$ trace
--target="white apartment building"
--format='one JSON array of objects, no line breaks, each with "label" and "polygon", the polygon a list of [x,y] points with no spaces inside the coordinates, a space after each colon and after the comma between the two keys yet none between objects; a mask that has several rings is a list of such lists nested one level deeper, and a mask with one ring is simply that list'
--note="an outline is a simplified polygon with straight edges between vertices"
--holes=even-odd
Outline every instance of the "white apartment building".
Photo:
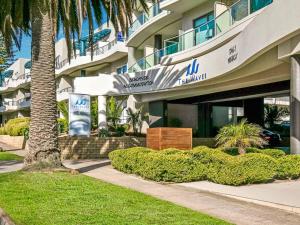
[{"label": "white apartment building", "polygon": [[[106,96],[130,95],[133,102],[143,105],[150,115],[150,127],[168,126],[173,118],[181,119],[183,127],[192,127],[200,137],[212,137],[218,128],[228,123],[238,121],[240,117],[245,117],[251,122],[263,125],[264,121],[264,99],[290,97],[291,119],[291,148],[293,153],[300,153],[300,22],[300,0],[231,0],[226,1],[204,0],[161,0],[157,5],[150,5],[149,15],[137,9],[134,16],[135,20],[130,28],[125,42],[117,43],[103,54],[104,50],[91,61],[87,51],[86,56],[80,56],[71,60],[71,64],[64,63],[63,47],[59,47],[58,42],[56,51],[59,55],[57,73],[58,81],[58,100],[67,99],[67,92],[61,91],[66,88],[73,92],[98,96],[99,109],[105,109]],[[124,64],[128,64],[128,72],[118,75],[116,71]],[[106,43],[111,43],[115,36],[112,32]],[[105,124],[106,117],[101,117],[99,123]],[[105,46],[99,43],[99,49]]]}]

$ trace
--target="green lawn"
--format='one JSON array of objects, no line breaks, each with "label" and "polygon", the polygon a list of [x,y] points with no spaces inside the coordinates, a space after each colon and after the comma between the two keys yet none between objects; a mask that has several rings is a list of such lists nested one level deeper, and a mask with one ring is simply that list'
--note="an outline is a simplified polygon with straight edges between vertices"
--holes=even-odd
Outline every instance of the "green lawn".
[{"label": "green lawn", "polygon": [[23,157],[13,154],[6,152],[0,152],[0,161],[4,161],[15,160],[23,160]]},{"label": "green lawn", "polygon": [[43,225],[50,224],[61,225],[66,225],[70,224],[75,225],[103,224],[107,225],[130,224],[165,224],[169,225],[177,224],[184,225],[199,224],[203,225],[210,224],[215,225],[228,223],[194,211],[163,201],[154,198],[128,189],[102,182],[98,180],[82,175],[72,175],[68,173],[39,173],[15,172],[11,173],[0,174],[0,207],[4,209],[12,218],[16,224],[34,224]]}]

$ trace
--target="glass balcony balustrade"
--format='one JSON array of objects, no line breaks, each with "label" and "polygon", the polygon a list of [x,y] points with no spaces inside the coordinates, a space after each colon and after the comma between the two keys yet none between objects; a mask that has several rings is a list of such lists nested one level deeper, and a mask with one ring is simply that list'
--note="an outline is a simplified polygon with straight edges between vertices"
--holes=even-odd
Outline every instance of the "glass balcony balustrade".
[{"label": "glass balcony balustrade", "polygon": [[[123,43],[124,42],[124,38],[118,34],[117,38],[111,41],[100,47],[99,47],[98,43],[102,41],[96,42],[93,46],[93,56],[96,56],[104,54],[109,51],[113,48],[119,43]],[[60,69],[61,69],[68,64],[69,64],[69,61],[66,57],[66,59],[59,61],[61,60],[57,60],[55,63],[55,69],[59,70]],[[82,57],[79,52],[77,52],[71,56],[70,63],[74,60],[78,58]],[[90,47],[86,49],[86,52],[84,56],[90,56],[91,54],[91,49]]]},{"label": "glass balcony balustrade", "polygon": [[188,31],[183,34],[170,39],[164,41],[165,48],[158,50],[151,54],[139,60],[133,65],[128,69],[128,72],[137,72],[148,69],[152,67],[161,63],[161,58],[165,56],[169,55],[189,49],[193,47],[204,43],[210,39],[223,32],[227,30],[231,27],[236,23],[240,21],[252,13],[272,3],[272,0],[241,0],[230,6],[227,10],[226,10],[214,19],[192,30]]},{"label": "glass balcony balustrade", "polygon": [[161,8],[160,10],[159,4],[155,4],[149,8],[149,12],[142,12],[136,19],[132,24],[128,30],[128,37],[129,37],[144,24],[151,19],[156,16],[160,14],[161,12]]}]

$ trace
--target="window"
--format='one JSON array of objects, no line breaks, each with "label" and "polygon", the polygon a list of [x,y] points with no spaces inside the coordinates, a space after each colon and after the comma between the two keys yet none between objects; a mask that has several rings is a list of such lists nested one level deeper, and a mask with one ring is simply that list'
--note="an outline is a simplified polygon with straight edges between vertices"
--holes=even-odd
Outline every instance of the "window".
[{"label": "window", "polygon": [[117,68],[116,71],[118,75],[120,75],[126,73],[128,68],[127,69],[127,64],[126,64],[122,66]]},{"label": "window", "polygon": [[193,21],[193,26],[195,30],[195,38],[194,36],[195,45],[196,45],[200,44],[213,37],[214,35],[214,12],[211,12],[207,14],[198,18]]}]

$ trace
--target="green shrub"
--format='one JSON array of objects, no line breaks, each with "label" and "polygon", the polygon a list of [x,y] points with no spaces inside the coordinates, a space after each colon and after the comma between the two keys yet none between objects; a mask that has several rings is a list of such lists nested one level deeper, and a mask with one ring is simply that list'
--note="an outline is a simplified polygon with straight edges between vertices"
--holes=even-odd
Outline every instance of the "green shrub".
[{"label": "green shrub", "polygon": [[118,150],[114,151],[109,154],[113,167],[123,172],[136,174],[148,179],[156,181],[173,182],[184,182],[205,180],[209,180],[217,183],[229,185],[239,185],[255,183],[263,183],[272,180],[276,175],[278,163],[276,159],[264,154],[258,153],[252,153],[236,156],[232,156],[218,149],[211,149],[205,146],[201,146],[189,151],[182,151],[175,149],[168,149],[161,151],[156,151],[144,148],[134,148],[123,150]]},{"label": "green shrub", "polygon": [[67,133],[68,131],[69,126],[68,122],[69,121],[64,118],[59,118],[57,119],[58,125],[58,129],[59,133]]},{"label": "green shrub", "polygon": [[277,166],[277,161],[269,156],[257,153],[250,153],[245,155],[237,156],[231,156],[225,160],[220,156],[218,160],[214,160],[213,165],[210,170],[208,175],[208,179],[216,183],[231,185],[237,186],[238,185],[258,183],[264,183],[269,181],[273,179],[276,174]]},{"label": "green shrub", "polygon": [[6,135],[5,128],[4,127],[0,127],[0,135]]},{"label": "green shrub", "polygon": [[[274,158],[278,158],[282,157],[286,155],[285,152],[279,149],[266,149],[250,148],[246,148],[246,153],[260,153],[266,155],[268,155]],[[235,156],[239,155],[238,150],[238,148],[226,148],[228,149],[223,149],[221,150],[230,155]]]},{"label": "green shrub", "polygon": [[4,127],[4,130],[5,134],[12,136],[23,136],[29,128],[29,126],[30,118],[24,117],[20,118],[18,118],[12,119],[7,122]]},{"label": "green shrub", "polygon": [[140,147],[134,147],[136,148],[132,148],[124,150],[116,150],[110,153],[109,154],[109,158],[111,159],[112,165],[112,166],[121,171],[127,173],[133,173],[138,170],[138,168],[142,162],[142,159],[139,159],[139,155],[143,155],[149,151],[151,151],[146,148]]},{"label": "green shrub", "polygon": [[280,179],[296,179],[300,177],[300,155],[288,155],[284,157],[278,159],[279,165],[278,164],[277,178]]}]

